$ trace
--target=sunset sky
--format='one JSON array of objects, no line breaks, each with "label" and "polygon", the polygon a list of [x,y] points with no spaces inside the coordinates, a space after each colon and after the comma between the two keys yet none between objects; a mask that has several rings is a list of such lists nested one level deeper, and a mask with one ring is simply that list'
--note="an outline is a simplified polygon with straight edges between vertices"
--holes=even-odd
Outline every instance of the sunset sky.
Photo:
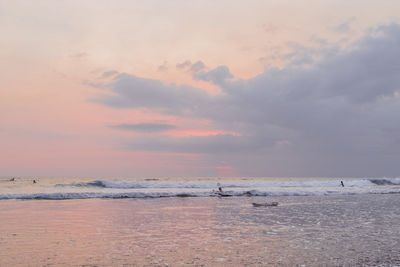
[{"label": "sunset sky", "polygon": [[190,177],[217,176],[223,177],[260,176],[343,176],[347,177],[400,176],[400,0],[313,1],[255,0],[246,1],[224,0],[161,0],[131,1],[126,0],[16,1],[0,0],[0,176]]}]

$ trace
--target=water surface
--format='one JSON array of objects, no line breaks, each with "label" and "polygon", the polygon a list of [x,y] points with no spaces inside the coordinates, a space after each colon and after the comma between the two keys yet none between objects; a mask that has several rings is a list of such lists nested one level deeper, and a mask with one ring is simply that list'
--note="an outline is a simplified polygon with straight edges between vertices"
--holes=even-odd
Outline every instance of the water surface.
[{"label": "water surface", "polygon": [[[400,197],[396,194],[364,194],[359,195],[309,196],[253,197],[219,197],[131,199],[85,199],[59,200],[0,200],[0,266],[41,266],[45,265],[70,266],[96,265],[101,266],[269,266],[400,266]],[[252,207],[251,202],[262,203],[266,201],[279,201],[279,207]]]}]

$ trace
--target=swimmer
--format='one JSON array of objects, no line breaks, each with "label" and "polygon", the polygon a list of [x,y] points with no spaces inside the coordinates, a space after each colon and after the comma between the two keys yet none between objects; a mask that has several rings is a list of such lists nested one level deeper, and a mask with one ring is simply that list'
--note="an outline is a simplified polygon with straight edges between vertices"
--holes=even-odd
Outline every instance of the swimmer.
[{"label": "swimmer", "polygon": [[344,187],[344,184],[342,180],[341,182],[341,186]]}]

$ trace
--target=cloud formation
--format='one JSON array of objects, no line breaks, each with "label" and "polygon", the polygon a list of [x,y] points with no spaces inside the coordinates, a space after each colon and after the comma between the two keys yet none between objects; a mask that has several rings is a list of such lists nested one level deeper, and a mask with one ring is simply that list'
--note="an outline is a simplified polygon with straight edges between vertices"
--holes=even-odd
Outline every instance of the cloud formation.
[{"label": "cloud formation", "polygon": [[[234,162],[245,172],[259,174],[263,173],[287,175],[309,175],[313,172],[317,175],[356,175],[382,173],[389,175],[397,175],[400,170],[398,166],[400,145],[400,45],[400,24],[389,24],[372,29],[362,38],[345,49],[321,49],[316,60],[308,61],[306,65],[293,62],[282,69],[269,69],[252,78],[232,80],[233,76],[225,65],[206,72],[204,64],[200,61],[190,66],[194,78],[214,83],[220,87],[222,92],[218,95],[212,97],[200,89],[187,86],[166,85],[158,81],[140,78],[127,74],[120,74],[107,86],[113,94],[100,96],[97,101],[106,105],[119,108],[133,108],[142,107],[152,109],[162,113],[209,119],[222,130],[237,132],[239,136],[218,136],[182,138],[135,139],[127,148],[137,150],[174,151],[215,155],[223,155],[226,160]],[[241,162],[245,154],[245,159],[253,162],[245,165]]]},{"label": "cloud formation", "polygon": [[356,21],[356,17],[353,16],[345,21],[334,28],[334,30],[340,33],[349,32],[351,29],[351,24],[355,22]]},{"label": "cloud formation", "polygon": [[201,80],[209,82],[211,82],[214,84],[222,86],[226,81],[233,78],[233,76],[230,72],[228,67],[224,66],[220,66],[216,68],[209,71],[198,71],[193,73],[193,78],[196,80]]},{"label": "cloud formation", "polygon": [[174,125],[158,123],[139,123],[137,124],[124,124],[112,125],[109,127],[122,130],[139,132],[143,133],[162,132],[178,128]]},{"label": "cloud formation", "polygon": [[168,62],[164,61],[162,65],[158,66],[158,71],[160,72],[164,72],[168,70]]},{"label": "cloud formation", "polygon": [[103,75],[102,73],[101,78],[109,78],[114,76],[118,74],[119,72],[114,70],[110,70],[110,71],[103,72]]},{"label": "cloud formation", "polygon": [[194,63],[190,66],[190,71],[194,73],[196,73],[202,71],[206,68],[205,64],[202,61],[198,61]]},{"label": "cloud formation", "polygon": [[213,83],[213,84],[222,86],[224,82],[231,79],[234,78],[227,66],[219,66],[211,70],[207,71],[207,67],[202,61],[198,61],[192,64],[191,61],[188,60],[184,62],[176,65],[178,69],[182,70],[187,69],[191,72],[193,80],[200,80]]},{"label": "cloud formation", "polygon": [[217,134],[219,135],[205,136],[193,136],[177,138],[178,137],[168,137],[164,136],[160,137],[153,137],[151,138],[147,137],[140,139],[136,139],[127,144],[127,148],[132,150],[157,151],[169,152],[186,153],[190,152],[191,153],[218,154],[223,153],[240,153],[244,151],[248,151],[250,149],[258,149],[256,144],[249,139],[228,134]]},{"label": "cloud formation", "polygon": [[184,115],[188,116],[194,113],[199,106],[200,105],[206,105],[210,100],[209,95],[203,90],[187,86],[168,85],[156,80],[142,78],[123,73],[116,76],[111,82],[103,85],[110,89],[112,95],[104,95],[92,100],[112,107],[121,108],[144,108],[153,109],[156,111],[167,114],[180,115]]},{"label": "cloud formation", "polygon": [[184,69],[185,69],[192,65],[191,62],[192,61],[187,60],[181,63],[176,64],[176,68],[181,70]]}]

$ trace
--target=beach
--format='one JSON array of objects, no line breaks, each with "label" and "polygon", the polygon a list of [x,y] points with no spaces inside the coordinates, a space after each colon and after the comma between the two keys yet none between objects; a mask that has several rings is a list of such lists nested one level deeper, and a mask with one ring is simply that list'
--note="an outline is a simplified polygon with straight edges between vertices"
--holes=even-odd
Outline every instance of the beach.
[{"label": "beach", "polygon": [[[0,201],[0,266],[224,266],[400,266],[400,210],[400,199],[398,194],[362,194],[358,195],[252,197],[184,197],[129,199],[18,200],[14,199]],[[278,207],[253,207],[251,203],[262,203],[278,201]]]},{"label": "beach", "polygon": [[182,266],[229,267],[277,266],[290,267],[400,267],[400,0],[305,1],[159,0],[136,1],[76,0],[0,0],[0,74],[0,267],[109,267],[178,267]]}]

